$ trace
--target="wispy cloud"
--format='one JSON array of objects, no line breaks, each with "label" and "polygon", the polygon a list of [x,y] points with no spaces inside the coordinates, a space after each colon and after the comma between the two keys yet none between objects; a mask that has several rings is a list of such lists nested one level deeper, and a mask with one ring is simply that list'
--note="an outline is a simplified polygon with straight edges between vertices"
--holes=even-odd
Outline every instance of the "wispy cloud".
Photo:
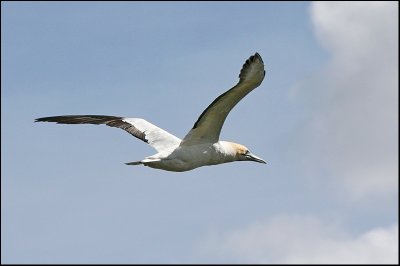
[{"label": "wispy cloud", "polygon": [[311,216],[287,215],[279,215],[269,220],[255,223],[241,229],[223,233],[210,233],[198,247],[202,254],[213,258],[217,261],[251,263],[302,263],[307,264],[316,263],[396,263],[398,259],[398,226],[394,225],[386,228],[375,228],[356,235],[351,235],[339,224],[321,220]]},{"label": "wispy cloud", "polygon": [[391,195],[397,191],[398,177],[397,163],[398,159],[398,53],[398,2],[352,2],[348,3],[324,2],[312,2],[310,12],[316,35],[320,42],[330,53],[330,60],[321,72],[315,74],[312,81],[297,87],[295,95],[300,97],[309,108],[310,116],[304,127],[302,143],[311,152],[303,157],[306,165],[315,176],[325,173],[330,182],[334,182],[354,199],[360,199],[373,195],[377,197]]},{"label": "wispy cloud", "polygon": [[[306,82],[297,84],[289,94],[290,100],[309,110],[299,133],[295,132],[299,145],[296,157],[304,161],[298,171],[304,170],[306,177],[323,183],[341,202],[352,203],[355,199],[359,203],[363,204],[372,198],[377,199],[378,205],[393,199],[398,192],[398,24],[398,2],[315,2],[311,4],[310,13],[316,36],[331,56],[323,69]],[[370,225],[367,230],[356,230],[339,221],[346,218],[340,216],[340,210],[334,210],[336,222],[315,215],[271,214],[271,217],[234,230],[210,232],[200,243],[197,250],[200,258],[206,258],[214,262],[268,263],[398,263],[398,226],[394,221],[392,226]]]}]

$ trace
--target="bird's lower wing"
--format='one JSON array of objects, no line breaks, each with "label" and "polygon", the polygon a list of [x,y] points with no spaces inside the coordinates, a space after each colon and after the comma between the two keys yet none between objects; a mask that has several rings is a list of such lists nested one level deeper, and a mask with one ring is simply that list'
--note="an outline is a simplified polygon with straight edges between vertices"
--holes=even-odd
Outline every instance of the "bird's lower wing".
[{"label": "bird's lower wing", "polygon": [[113,116],[93,115],[68,115],[66,116],[58,116],[39,118],[34,121],[37,122],[55,122],[59,124],[92,124],[97,125],[104,124],[108,126],[122,129],[137,138],[147,143],[158,151],[162,151],[172,147],[177,147],[182,140],[177,137],[158,127],[143,119],[137,118],[126,118]]},{"label": "bird's lower wing", "polygon": [[264,65],[261,56],[257,53],[246,60],[246,61],[242,68],[239,76],[240,80],[238,84],[218,97],[205,109],[196,122],[193,127],[183,140],[181,146],[207,142],[213,143],[218,141],[221,130],[224,122],[229,113],[237,103],[249,93],[261,84],[265,75]]}]

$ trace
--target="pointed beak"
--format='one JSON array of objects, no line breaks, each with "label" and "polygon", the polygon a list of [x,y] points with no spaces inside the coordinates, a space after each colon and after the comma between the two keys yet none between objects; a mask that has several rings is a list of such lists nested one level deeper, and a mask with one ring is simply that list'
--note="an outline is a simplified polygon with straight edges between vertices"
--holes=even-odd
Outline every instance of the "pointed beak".
[{"label": "pointed beak", "polygon": [[266,163],[263,159],[262,159],[258,157],[253,154],[250,153],[246,155],[247,160],[256,162],[261,163],[267,164]]}]

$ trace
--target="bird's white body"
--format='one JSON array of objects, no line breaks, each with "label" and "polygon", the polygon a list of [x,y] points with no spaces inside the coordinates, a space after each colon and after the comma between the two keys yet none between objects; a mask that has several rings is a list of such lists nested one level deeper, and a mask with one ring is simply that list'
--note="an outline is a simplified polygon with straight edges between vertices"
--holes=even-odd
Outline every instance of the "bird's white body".
[{"label": "bird's white body", "polygon": [[254,89],[260,85],[264,78],[265,74],[264,65],[260,55],[257,53],[245,62],[239,76],[240,79],[238,84],[215,99],[203,112],[195,123],[193,127],[183,139],[177,137],[141,118],[129,118],[112,116],[96,115],[74,115],[47,117],[36,119],[36,122],[56,122],[62,124],[93,124],[97,125],[102,124],[123,129],[135,137],[147,143],[159,152],[142,160],[128,163],[128,165],[143,165],[154,168],[178,172],[187,171],[202,166],[219,164],[236,161],[253,161],[263,163],[266,162],[250,153],[248,149],[242,145],[231,142],[220,141],[219,136],[224,122],[227,116],[234,106],[243,98]]},{"label": "bird's white body", "polygon": [[190,146],[182,146],[173,147],[169,150],[164,151],[148,157],[141,161],[144,165],[154,168],[178,172],[191,170],[198,167],[208,165],[213,165],[235,161],[236,156],[236,152],[230,142],[220,141],[216,143],[206,143]]}]

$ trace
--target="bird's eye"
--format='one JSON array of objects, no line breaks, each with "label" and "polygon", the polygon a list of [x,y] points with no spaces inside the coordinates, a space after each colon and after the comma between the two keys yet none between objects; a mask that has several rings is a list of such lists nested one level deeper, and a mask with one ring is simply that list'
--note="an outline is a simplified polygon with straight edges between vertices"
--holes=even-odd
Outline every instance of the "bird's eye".
[{"label": "bird's eye", "polygon": [[246,153],[245,151],[244,155],[248,155],[249,154],[249,150],[246,150]]}]

